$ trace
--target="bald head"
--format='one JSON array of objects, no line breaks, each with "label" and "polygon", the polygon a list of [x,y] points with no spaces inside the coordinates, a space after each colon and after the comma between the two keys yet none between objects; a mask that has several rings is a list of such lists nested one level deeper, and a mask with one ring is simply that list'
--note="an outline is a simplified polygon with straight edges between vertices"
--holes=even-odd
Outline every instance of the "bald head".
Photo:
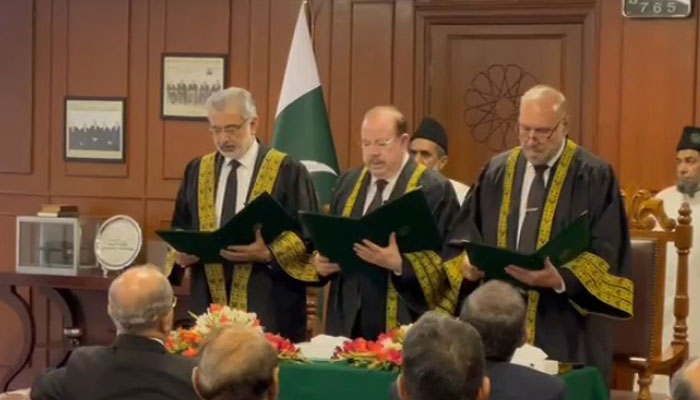
[{"label": "bald head", "polygon": [[277,354],[263,334],[259,331],[253,328],[236,325],[231,325],[215,332],[209,337],[203,349],[198,365],[193,374],[194,385],[201,398],[208,400],[216,400],[233,399],[250,400],[275,399],[277,394]]},{"label": "bald head", "polygon": [[559,116],[563,116],[566,112],[566,98],[561,92],[547,85],[537,85],[526,91],[521,98],[521,107],[525,105],[538,108],[545,112],[552,112]]},{"label": "bald head", "polygon": [[671,383],[672,400],[700,400],[700,357],[689,360],[682,369],[677,372],[674,376]]},{"label": "bald head", "polygon": [[172,288],[166,277],[153,265],[131,267],[112,282],[109,289],[108,313],[116,326],[119,334],[125,333],[146,336],[156,336],[160,337],[167,336],[172,327],[174,294]]}]

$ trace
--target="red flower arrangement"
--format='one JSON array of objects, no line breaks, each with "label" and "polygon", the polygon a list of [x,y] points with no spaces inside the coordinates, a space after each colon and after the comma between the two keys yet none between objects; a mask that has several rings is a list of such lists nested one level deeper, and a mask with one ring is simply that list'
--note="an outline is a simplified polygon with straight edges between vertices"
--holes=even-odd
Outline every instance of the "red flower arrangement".
[{"label": "red flower arrangement", "polygon": [[[249,313],[212,303],[206,313],[198,316],[191,314],[196,321],[195,325],[189,329],[179,328],[171,332],[165,344],[166,348],[170,353],[182,355],[188,357],[199,357],[200,346],[210,332],[219,327],[232,324],[240,324],[258,329],[262,332],[263,328],[254,313]],[[305,361],[298,348],[290,341],[280,336],[269,333],[264,334],[277,353],[280,360],[301,362]]]},{"label": "red flower arrangement", "polygon": [[378,370],[399,371],[403,361],[403,344],[406,333],[411,325],[405,325],[392,330],[385,334],[381,334],[376,341],[371,341],[361,338],[345,342],[343,346],[336,348],[334,359],[346,361],[355,366]]}]

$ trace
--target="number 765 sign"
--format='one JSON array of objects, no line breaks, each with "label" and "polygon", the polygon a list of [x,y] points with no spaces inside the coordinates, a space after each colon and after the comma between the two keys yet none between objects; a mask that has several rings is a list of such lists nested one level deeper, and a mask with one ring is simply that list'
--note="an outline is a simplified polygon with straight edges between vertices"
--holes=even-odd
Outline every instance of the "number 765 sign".
[{"label": "number 765 sign", "polygon": [[691,0],[622,0],[623,15],[632,18],[679,18],[688,17],[691,12]]}]

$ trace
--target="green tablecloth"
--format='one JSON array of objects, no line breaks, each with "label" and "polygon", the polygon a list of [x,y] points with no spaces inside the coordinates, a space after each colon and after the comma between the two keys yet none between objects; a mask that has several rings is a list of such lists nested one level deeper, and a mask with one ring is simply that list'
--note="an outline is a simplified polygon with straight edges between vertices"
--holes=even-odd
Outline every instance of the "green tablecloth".
[{"label": "green tablecloth", "polygon": [[[389,400],[389,390],[391,383],[397,378],[395,373],[356,368],[343,363],[312,363],[304,364],[282,363],[280,369],[280,393],[279,400]],[[594,368],[584,368],[579,370],[575,370],[561,376],[567,385],[567,400],[608,400],[608,394],[601,376]]]}]

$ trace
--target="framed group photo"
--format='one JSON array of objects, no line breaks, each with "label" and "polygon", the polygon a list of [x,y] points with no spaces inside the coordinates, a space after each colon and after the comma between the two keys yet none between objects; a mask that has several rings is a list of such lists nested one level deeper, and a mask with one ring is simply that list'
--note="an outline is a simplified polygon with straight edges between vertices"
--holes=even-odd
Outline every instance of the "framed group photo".
[{"label": "framed group photo", "polygon": [[207,114],[204,106],[207,99],[211,94],[226,87],[226,55],[213,55],[183,54],[165,53],[163,57],[162,66],[161,115],[162,119],[180,119],[205,120]]},{"label": "framed group photo", "polygon": [[68,96],[65,100],[65,145],[64,158],[68,161],[83,161],[123,163],[125,159],[125,98],[75,97]]}]

